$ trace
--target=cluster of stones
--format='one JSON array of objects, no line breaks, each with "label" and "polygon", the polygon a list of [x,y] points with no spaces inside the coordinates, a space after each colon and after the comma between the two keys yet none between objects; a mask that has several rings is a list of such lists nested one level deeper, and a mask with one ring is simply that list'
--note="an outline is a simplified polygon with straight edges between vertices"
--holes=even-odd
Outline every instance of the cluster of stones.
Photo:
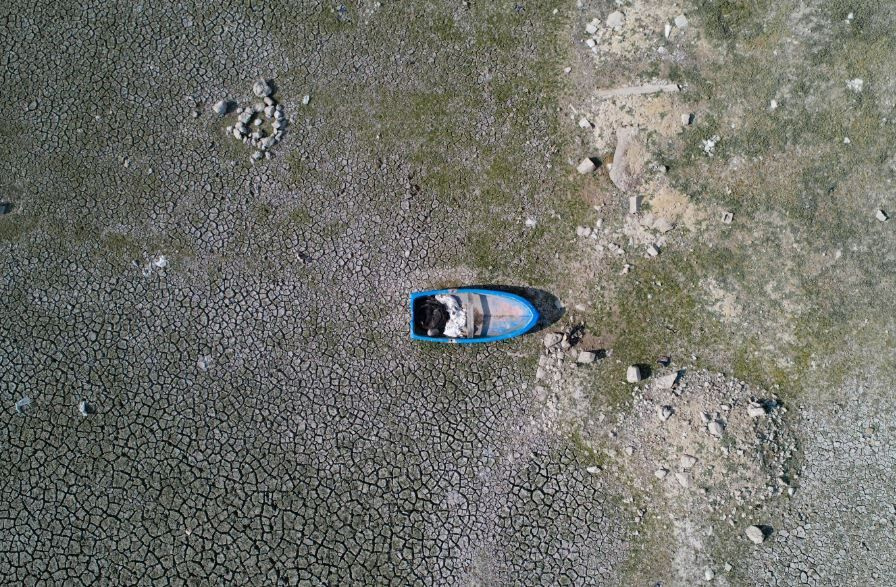
[{"label": "cluster of stones", "polygon": [[[254,95],[261,100],[243,108],[237,110],[237,124],[226,127],[226,133],[256,149],[252,155],[253,161],[271,157],[269,150],[282,139],[287,122],[282,105],[277,103],[272,97],[273,89],[265,80],[259,80],[254,83],[252,90]],[[228,111],[228,104],[224,101],[219,101],[213,106],[213,110],[220,116],[226,115]],[[271,135],[262,127],[266,122],[270,124]]]}]

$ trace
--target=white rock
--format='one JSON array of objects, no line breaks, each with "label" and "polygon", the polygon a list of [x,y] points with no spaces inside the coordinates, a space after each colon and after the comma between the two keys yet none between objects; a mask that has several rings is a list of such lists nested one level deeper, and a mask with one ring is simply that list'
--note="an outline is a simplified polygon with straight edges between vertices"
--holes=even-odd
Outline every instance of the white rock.
[{"label": "white rock", "polygon": [[585,28],[587,34],[592,35],[596,33],[598,29],[594,21],[588,23]]},{"label": "white rock", "polygon": [[875,217],[879,220],[879,221],[884,222],[888,221],[889,218],[887,214],[881,209],[879,209],[876,213]]},{"label": "white rock", "polygon": [[594,39],[590,38],[585,40],[585,44],[590,48],[594,48],[596,46],[596,42]]},{"label": "white rock", "polygon": [[770,100],[769,108],[770,110],[774,110],[777,109],[778,105],[778,103],[775,99],[771,99],[773,100]]},{"label": "white rock", "polygon": [[636,214],[640,212],[642,201],[642,196],[629,196],[629,214]]},{"label": "white rock", "polygon": [[599,466],[588,466],[590,467],[586,467],[586,472],[593,474],[599,473],[601,470]]},{"label": "white rock", "polygon": [[674,229],[675,225],[665,218],[659,218],[654,222],[653,226],[654,230],[658,231],[659,233],[664,234]]},{"label": "white rock", "polygon": [[744,531],[746,535],[749,540],[756,544],[760,544],[764,542],[765,538],[764,531],[758,526],[754,525],[749,527]]},{"label": "white rock", "polygon": [[616,29],[622,27],[625,23],[625,15],[620,11],[614,11],[607,17],[606,22],[606,26]]},{"label": "white rock", "polygon": [[707,428],[710,434],[716,437],[720,437],[724,432],[724,427],[723,423],[717,420],[713,420],[708,424]]},{"label": "white rock", "polygon": [[585,117],[581,117],[578,122],[578,126],[584,129],[589,129],[593,128],[593,127],[590,121]]},{"label": "white rock", "polygon": [[533,228],[537,225],[537,221],[533,218],[526,218],[525,223],[526,227]]},{"label": "white rock", "polygon": [[577,363],[584,364],[589,364],[594,363],[597,357],[596,353],[592,351],[580,351],[576,360]]},{"label": "white rock", "polygon": [[668,472],[668,470],[664,468],[658,468],[654,473],[655,477],[659,479],[663,479],[667,476]]},{"label": "white rock", "polygon": [[766,415],[766,411],[764,407],[760,403],[756,402],[751,402],[747,407],[747,413],[749,417],[754,418],[761,417]]},{"label": "white rock", "polygon": [[863,90],[863,86],[864,84],[863,79],[859,78],[854,78],[856,79],[848,80],[846,83],[848,89],[854,92],[859,93]]},{"label": "white rock", "polygon": [[90,406],[86,400],[81,400],[78,405],[78,410],[81,416],[85,417],[89,415],[90,411]]},{"label": "white rock", "polygon": [[228,103],[223,100],[217,102],[213,105],[212,110],[219,116],[223,116],[227,114],[228,108]]},{"label": "white rock", "polygon": [[680,457],[680,467],[684,470],[688,470],[694,466],[697,462],[697,458],[689,454],[685,454]]},{"label": "white rock", "polygon": [[260,145],[261,149],[266,150],[272,147],[276,142],[276,138],[272,136],[271,137],[267,137],[261,140]]},{"label": "white rock", "polygon": [[705,581],[711,581],[714,579],[715,575],[713,570],[707,567],[704,571],[704,577]]},{"label": "white rock", "polygon": [[677,472],[675,475],[676,479],[681,487],[686,488],[690,488],[690,477],[687,473],[681,472]]},{"label": "white rock", "polygon": [[675,370],[675,372],[665,375],[656,379],[656,384],[658,388],[665,389],[669,389],[673,388],[679,377],[679,372]]},{"label": "white rock", "polygon": [[152,263],[155,267],[160,268],[164,268],[168,265],[168,261],[166,255],[160,255],[154,259]]},{"label": "white rock", "polygon": [[267,106],[275,106],[276,104],[275,100],[269,96],[263,99],[264,104]]},{"label": "white rock", "polygon": [[17,413],[24,414],[27,408],[31,405],[32,401],[30,397],[24,396],[15,402],[15,409]]},{"label": "white rock", "polygon": [[731,224],[733,221],[733,216],[734,216],[732,212],[723,212],[721,219],[723,224]]},{"label": "white rock", "polygon": [[640,368],[636,365],[632,365],[627,368],[626,377],[627,383],[636,383],[642,380],[642,376]]},{"label": "white rock", "polygon": [[693,117],[691,113],[685,113],[681,115],[681,121],[682,125],[686,126],[691,124]]},{"label": "white rock", "polygon": [[714,135],[711,137],[703,141],[702,142],[703,151],[709,156],[712,157],[714,154],[715,145],[716,146],[720,139],[719,135]]},{"label": "white rock", "polygon": [[559,333],[547,333],[544,338],[544,344],[545,348],[550,348],[560,343],[563,339],[563,335]]},{"label": "white rock", "polygon": [[268,83],[264,80],[258,80],[253,84],[252,89],[253,92],[256,97],[262,98],[270,96],[272,92],[272,89]]},{"label": "white rock", "polygon": [[302,100],[302,104],[304,105],[308,105],[310,103],[310,99],[311,99],[310,95],[304,95]]},{"label": "white rock", "polygon": [[263,156],[263,153],[260,151],[256,151],[252,154],[251,158],[256,161],[260,160]]},{"label": "white rock", "polygon": [[668,23],[666,23],[664,29],[664,35],[666,39],[668,39],[672,29],[672,25]]},{"label": "white rock", "polygon": [[239,114],[238,118],[238,122],[243,124],[247,124],[251,120],[255,113],[250,108],[246,108]]},{"label": "white rock", "polygon": [[578,226],[576,229],[576,235],[580,237],[585,237],[585,238],[589,237],[592,233],[592,228],[585,226]]},{"label": "white rock", "polygon": [[592,173],[596,168],[594,161],[590,158],[584,158],[578,165],[576,169],[578,173],[584,175]]},{"label": "white rock", "polygon": [[667,405],[663,405],[658,407],[657,411],[659,419],[663,422],[667,421],[671,416],[674,412],[673,408]]},{"label": "white rock", "polygon": [[264,110],[264,113],[267,118],[273,118],[276,111],[275,107],[273,106],[266,106]]},{"label": "white rock", "polygon": [[651,257],[656,257],[658,256],[660,252],[657,246],[652,244],[647,247],[646,254]]},{"label": "white rock", "polygon": [[674,19],[675,26],[680,29],[686,29],[688,26],[688,20],[686,16],[682,14],[678,16]]}]

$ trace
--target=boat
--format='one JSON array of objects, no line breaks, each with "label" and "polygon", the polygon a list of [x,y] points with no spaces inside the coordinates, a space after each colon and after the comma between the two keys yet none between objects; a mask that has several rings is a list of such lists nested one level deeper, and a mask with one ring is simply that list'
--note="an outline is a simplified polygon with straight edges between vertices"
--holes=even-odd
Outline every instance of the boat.
[{"label": "boat", "polygon": [[[527,300],[520,296],[507,292],[494,290],[471,288],[458,288],[415,292],[410,294],[410,339],[433,342],[463,344],[495,342],[524,334],[536,324],[540,316],[536,308]],[[430,303],[438,295],[453,295],[465,312],[466,318],[465,336],[453,337],[442,335],[430,336],[421,322],[421,308],[424,303]]]}]

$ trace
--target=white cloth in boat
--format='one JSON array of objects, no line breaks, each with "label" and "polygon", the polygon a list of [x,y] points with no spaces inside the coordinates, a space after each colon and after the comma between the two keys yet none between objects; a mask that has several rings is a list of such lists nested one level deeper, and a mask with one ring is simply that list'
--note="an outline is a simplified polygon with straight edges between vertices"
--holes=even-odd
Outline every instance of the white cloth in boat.
[{"label": "white cloth in boat", "polygon": [[466,310],[461,304],[459,300],[456,296],[445,294],[440,294],[435,296],[436,300],[446,306],[449,314],[449,319],[445,327],[443,335],[447,337],[458,338],[466,336],[466,327],[467,323]]}]

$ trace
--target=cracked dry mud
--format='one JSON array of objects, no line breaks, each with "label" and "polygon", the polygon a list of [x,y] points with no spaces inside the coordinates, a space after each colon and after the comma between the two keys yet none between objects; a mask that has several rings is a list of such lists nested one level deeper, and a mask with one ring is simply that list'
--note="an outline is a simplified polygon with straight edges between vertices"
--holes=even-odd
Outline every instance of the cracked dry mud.
[{"label": "cracked dry mud", "polygon": [[[703,36],[764,29],[764,19],[787,23],[796,38],[763,37],[795,80],[806,69],[802,53],[835,43],[818,31],[894,20],[882,4],[870,16],[841,2],[767,3],[757,17],[745,3],[607,2],[242,2],[223,5],[12,2],[0,8],[0,87],[5,106],[0,143],[0,578],[3,584],[466,585],[892,584],[894,505],[892,367],[892,238],[853,220],[865,191],[836,192],[835,204],[802,201],[829,176],[798,157],[791,162],[805,182],[793,188],[766,135],[767,100],[718,73],[728,61],[756,75],[764,70],[739,56],[764,46]],[[464,283],[532,284],[562,297],[567,315],[547,331],[501,345],[463,348],[411,344],[406,334],[408,291]],[[867,81],[841,87],[852,102],[836,105],[836,115],[856,117],[849,146],[861,155],[867,128],[891,137],[880,117],[891,110],[889,67],[871,72],[894,48],[872,39],[837,75]],[[266,159],[232,135],[241,108],[259,102],[252,85],[265,79],[289,126]],[[640,129],[630,169],[646,208],[634,215],[603,166],[585,178],[573,170],[585,156],[611,159],[620,125]],[[791,87],[772,94],[788,143],[805,139],[797,123],[831,93],[803,79],[786,83],[811,95],[800,112]],[[896,169],[882,139],[851,178],[878,197],[879,161]],[[728,176],[759,162],[771,167],[761,178],[781,200],[762,200]],[[542,335],[582,323],[582,341],[545,348]],[[635,385],[624,384],[626,365],[638,363],[650,377]],[[261,104],[265,122],[242,131],[272,132],[278,117]],[[848,218],[819,236],[798,223],[828,227],[829,216]],[[762,544],[747,540],[746,527],[763,526]],[[658,94],[626,90],[645,85],[667,88]],[[662,385],[662,377],[681,370],[675,386]],[[673,364],[656,368],[656,356],[669,353]],[[824,158],[842,172],[846,156]]]}]

